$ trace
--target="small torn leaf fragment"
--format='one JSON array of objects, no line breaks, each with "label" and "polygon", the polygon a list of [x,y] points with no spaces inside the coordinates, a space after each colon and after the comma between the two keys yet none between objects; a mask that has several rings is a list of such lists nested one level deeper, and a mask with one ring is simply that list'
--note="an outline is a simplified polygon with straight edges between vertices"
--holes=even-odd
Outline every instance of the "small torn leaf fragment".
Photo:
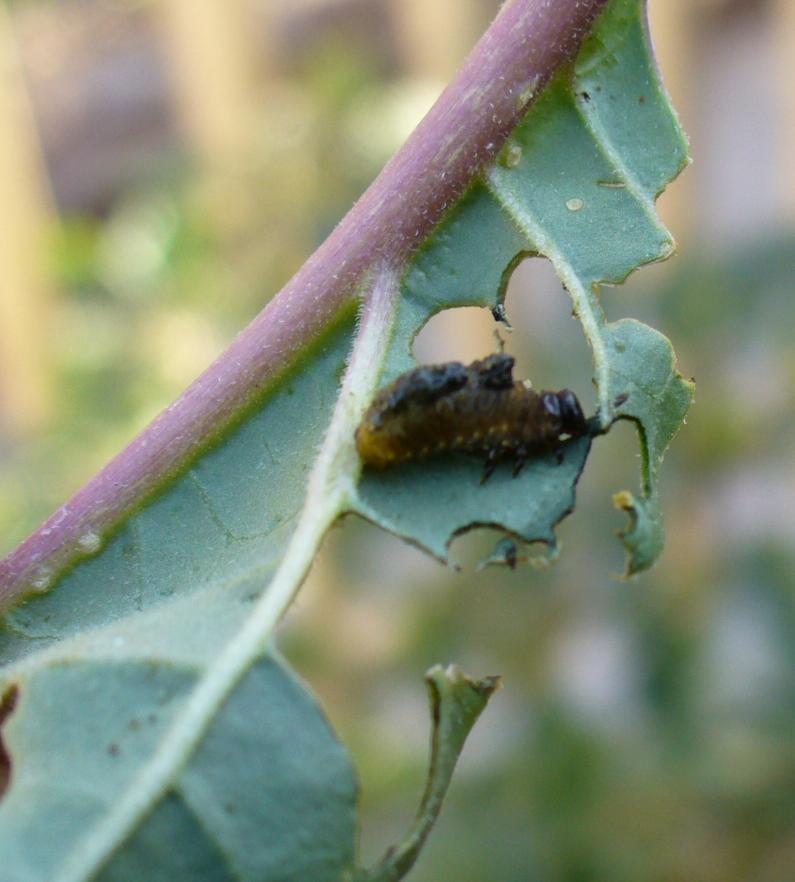
[{"label": "small torn leaf fragment", "polygon": [[560,546],[556,543],[549,544],[543,553],[530,555],[526,548],[520,548],[514,540],[509,537],[504,537],[497,542],[492,552],[479,563],[476,569],[480,571],[489,566],[506,566],[511,569],[515,569],[520,564],[528,563],[535,568],[540,569],[548,567],[556,561],[560,552]]},{"label": "small torn leaf fragment", "polygon": [[629,491],[621,491],[613,495],[613,502],[617,508],[627,513],[629,517],[629,523],[627,527],[617,532],[627,551],[627,556],[625,576],[630,577],[652,566],[661,553],[665,539],[665,535],[659,502],[656,494],[646,497],[637,498]]},{"label": "small torn leaf fragment", "polygon": [[415,821],[402,843],[390,848],[375,867],[357,872],[350,882],[397,882],[407,874],[414,864],[439,814],[456,765],[469,733],[491,697],[500,685],[500,678],[495,676],[473,681],[458,665],[436,665],[426,672],[426,677],[433,723],[430,765],[425,789]]},{"label": "small torn leaf fragment", "polygon": [[623,319],[607,325],[605,337],[611,350],[610,365],[612,386],[620,403],[615,410],[618,417],[633,419],[641,429],[642,477],[644,490],[648,493],[655,484],[664,453],[682,424],[693,399],[694,383],[686,379],[678,372],[671,342],[663,334],[633,319]]},{"label": "small torn leaf fragment", "polygon": [[614,504],[630,515],[630,525],[618,534],[627,550],[626,576],[634,575],[652,566],[662,551],[665,539],[664,525],[658,493],[658,477],[664,454],[674,436],[683,423],[693,398],[694,384],[678,372],[671,343],[663,334],[635,320],[625,319],[606,325],[605,338],[611,351],[610,362],[611,383],[619,403],[616,408],[617,418],[630,419],[637,425],[641,456],[641,498],[636,498],[627,490],[614,495]]},{"label": "small torn leaf fragment", "polygon": [[479,571],[490,565],[500,565],[515,569],[518,563],[527,561],[527,556],[521,553],[516,543],[508,537],[503,537],[496,545],[492,552],[478,564],[477,570]]}]

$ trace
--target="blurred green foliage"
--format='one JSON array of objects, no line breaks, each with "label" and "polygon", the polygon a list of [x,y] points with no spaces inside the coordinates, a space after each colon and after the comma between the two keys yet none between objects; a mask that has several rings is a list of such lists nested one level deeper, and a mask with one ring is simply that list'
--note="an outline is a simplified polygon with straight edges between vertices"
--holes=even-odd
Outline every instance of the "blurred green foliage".
[{"label": "blurred green foliage", "polygon": [[[411,877],[416,882],[640,882],[782,882],[795,867],[795,520],[793,353],[795,238],[782,237],[673,261],[653,284],[641,274],[603,296],[610,319],[629,312],[665,331],[675,343],[681,368],[697,377],[696,403],[663,468],[663,497],[670,536],[660,565],[635,583],[618,582],[622,553],[611,532],[624,522],[610,507],[611,491],[637,482],[632,428],[620,425],[598,442],[580,487],[578,510],[559,530],[567,547],[555,568],[475,571],[475,564],[494,537],[465,537],[454,548],[461,570],[444,569],[416,551],[353,519],[334,532],[290,620],[284,645],[292,662],[318,690],[334,723],[355,754],[363,784],[365,858],[372,860],[407,828],[422,786],[429,728],[421,676],[430,664],[458,661],[474,676],[502,673],[506,684],[476,728],[436,832]],[[106,218],[66,218],[54,253],[55,273],[66,293],[54,321],[60,412],[46,437],[0,450],[0,541],[5,551],[20,540],[168,403],[290,276],[402,140],[428,96],[390,81],[347,47],[309,55],[293,82],[269,84],[251,163],[208,189],[187,163],[123,195]],[[554,302],[513,341],[523,372],[544,385],[587,387],[590,371],[584,343],[564,297],[549,293]]]}]

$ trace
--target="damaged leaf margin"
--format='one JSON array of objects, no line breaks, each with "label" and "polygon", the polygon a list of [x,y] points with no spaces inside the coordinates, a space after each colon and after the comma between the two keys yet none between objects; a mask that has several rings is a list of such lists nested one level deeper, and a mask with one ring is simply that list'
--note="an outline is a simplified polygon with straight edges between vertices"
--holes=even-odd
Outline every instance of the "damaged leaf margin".
[{"label": "damaged leaf margin", "polygon": [[[543,254],[556,264],[594,349],[599,417],[605,429],[620,416],[638,421],[648,465],[643,499],[652,504],[659,461],[687,392],[675,374],[670,343],[638,322],[607,324],[594,287],[601,281],[619,282],[637,265],[668,256],[673,244],[653,214],[653,197],[684,163],[684,143],[653,69],[640,1],[613,0],[573,69],[548,81],[603,3],[557,3],[579,19],[560,39],[544,30],[550,50],[540,74],[520,52],[522,28],[551,15],[548,4],[508,3],[482,45],[500,62],[483,76],[501,82],[513,107],[467,142],[467,130],[450,126],[435,153],[414,157],[426,171],[412,192],[414,213],[401,211],[375,186],[357,205],[356,223],[345,223],[229,353],[101,476],[0,567],[0,586],[6,607],[27,592],[47,592],[7,614],[0,637],[6,683],[20,664],[30,675],[47,667],[46,646],[75,649],[63,639],[106,631],[112,651],[150,615],[159,620],[188,609],[217,642],[217,652],[174,704],[173,715],[98,818],[75,828],[56,864],[58,882],[80,882],[101,876],[117,855],[146,838],[148,820],[168,805],[172,788],[207,743],[214,727],[271,647],[275,627],[293,598],[328,527],[344,512],[356,511],[388,527],[390,492],[360,473],[352,433],[378,385],[410,366],[410,341],[431,314],[454,305],[498,305],[509,270],[523,253]],[[397,531],[444,557],[451,537],[474,523],[502,524],[516,537],[554,544],[554,524],[569,511],[590,438],[567,445],[560,470],[541,458],[516,482],[499,473],[476,499],[478,466],[460,457],[441,463],[438,484],[418,473],[420,495],[405,502],[416,510],[437,491],[463,488],[478,509],[438,530],[435,548],[426,536]],[[663,387],[679,391],[663,402],[668,411],[657,432],[651,418],[656,395],[624,363],[669,365]],[[480,68],[473,62],[458,83],[462,124],[473,122],[469,100],[487,100],[484,93],[465,91]],[[662,145],[648,173],[644,157],[614,151],[623,131],[628,143]],[[539,521],[521,507],[546,485],[550,501]],[[413,180],[397,158],[385,172],[392,184]],[[643,110],[636,119],[628,112],[622,88],[634,72],[632,103]],[[522,68],[518,73],[498,52],[509,38]],[[444,115],[440,110],[418,129],[419,144]],[[328,798],[329,814],[349,803],[349,791]],[[445,174],[469,181],[467,192],[445,187]],[[318,396],[317,407],[295,406],[296,392]],[[33,827],[12,837],[16,849],[29,847]],[[647,536],[661,536],[652,517],[638,523]],[[150,646],[149,667],[159,671],[158,652]],[[129,689],[113,694],[123,710]],[[304,451],[315,453],[308,479]],[[628,332],[612,349],[617,325]],[[561,172],[566,181],[578,189],[561,193]],[[518,127],[513,125],[532,100],[536,101]],[[351,304],[363,303],[356,325]],[[565,167],[570,149],[576,158],[572,170]],[[176,637],[161,633],[170,649]],[[15,797],[13,774],[7,800]]]},{"label": "damaged leaf margin", "polygon": [[[402,279],[396,323],[382,377],[383,384],[416,365],[410,354],[413,336],[439,310],[457,306],[484,306],[499,315],[510,274],[524,257],[542,255],[551,261],[568,294],[593,352],[597,420],[604,434],[617,418],[636,422],[641,450],[641,497],[624,492],[620,497],[633,522],[621,535],[627,550],[627,575],[649,568],[663,550],[664,530],[657,485],[663,455],[692,401],[693,385],[677,372],[672,345],[662,334],[632,318],[609,322],[599,299],[603,284],[617,285],[639,266],[668,258],[674,251],[673,239],[658,219],[653,201],[688,162],[686,141],[663,88],[653,60],[643,4],[637,0],[616,0],[604,11],[571,67],[562,71],[546,87],[503,146],[497,162],[489,166],[434,232]],[[565,444],[560,469],[552,456],[538,458],[514,481],[504,469],[485,488],[477,485],[478,464],[468,457],[452,456],[402,467],[391,473],[364,473],[354,500],[354,511],[445,559],[452,539],[474,526],[501,527],[521,543],[546,542],[550,559],[557,555],[554,526],[574,508],[574,491],[590,448],[590,438]]]}]

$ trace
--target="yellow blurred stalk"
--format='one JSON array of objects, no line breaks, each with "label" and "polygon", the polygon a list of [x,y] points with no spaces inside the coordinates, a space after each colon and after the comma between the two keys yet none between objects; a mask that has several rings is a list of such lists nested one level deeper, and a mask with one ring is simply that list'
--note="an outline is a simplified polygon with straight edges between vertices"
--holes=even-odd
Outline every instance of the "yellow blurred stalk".
[{"label": "yellow blurred stalk", "polygon": [[438,79],[444,85],[450,80],[480,36],[487,22],[483,20],[482,4],[474,0],[390,0],[392,17],[396,27],[398,44],[404,67],[411,76]]},{"label": "yellow blurred stalk", "polygon": [[[706,5],[703,0],[699,4],[689,0],[648,0],[649,22],[656,55],[666,89],[686,131],[691,120],[692,103],[691,94],[696,66],[693,42],[694,22],[699,6]],[[691,177],[685,171],[682,177],[674,182],[660,197],[658,207],[662,220],[680,243],[686,240],[692,218],[692,202],[693,198]]]},{"label": "yellow blurred stalk", "polygon": [[781,183],[783,200],[783,221],[791,225],[795,223],[795,165],[792,160],[795,155],[795,83],[793,79],[793,61],[795,57],[795,0],[774,0],[771,12],[773,20],[773,31],[777,43],[776,52],[776,67],[778,74],[776,79],[777,95],[780,111],[777,117],[780,128],[778,135],[782,177]]},{"label": "yellow blurred stalk", "polygon": [[244,171],[252,154],[252,138],[259,109],[257,82],[259,70],[268,69],[267,40],[259,41],[258,22],[250,0],[161,0],[158,4],[162,40],[178,114],[197,163],[200,177],[200,195],[206,200],[207,216],[214,219],[220,233],[234,231],[238,225],[245,224],[250,209],[251,195],[246,188]]},{"label": "yellow blurred stalk", "polygon": [[50,274],[49,238],[54,227],[54,218],[47,179],[35,124],[17,51],[11,19],[6,5],[0,1],[0,433],[20,437],[31,433],[45,426],[52,412],[52,379],[47,328],[53,292]]}]

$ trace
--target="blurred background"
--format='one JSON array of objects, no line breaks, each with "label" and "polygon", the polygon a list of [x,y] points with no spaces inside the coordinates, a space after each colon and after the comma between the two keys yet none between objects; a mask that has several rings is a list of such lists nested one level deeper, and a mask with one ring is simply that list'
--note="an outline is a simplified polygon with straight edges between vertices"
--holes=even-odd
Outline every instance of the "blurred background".
[{"label": "blurred background", "polygon": [[[697,377],[697,401],[663,468],[668,544],[660,565],[632,584],[615,578],[623,567],[611,492],[638,486],[637,446],[629,423],[598,441],[580,486],[577,512],[558,529],[566,548],[553,569],[475,570],[491,536],[466,535],[452,547],[456,568],[446,568],[364,523],[349,521],[331,534],[284,631],[284,650],[317,692],[358,764],[363,785],[363,855],[370,861],[405,831],[417,804],[427,760],[428,715],[421,675],[432,663],[459,661],[473,675],[501,673],[506,683],[474,731],[441,821],[411,878],[417,882],[639,882],[782,882],[795,877],[795,354],[793,350],[795,254],[795,3],[788,0],[650,0],[654,37],[665,79],[691,139],[694,164],[661,200],[661,212],[680,243],[679,255],[603,293],[608,315],[640,317],[672,337],[683,373]],[[95,472],[208,364],[314,250],[424,114],[498,9],[494,0],[19,0],[0,3],[0,553],[8,551]],[[589,353],[560,286],[543,260],[519,267],[509,291],[510,349],[537,386],[573,387],[586,402],[591,394]],[[415,345],[423,360],[478,357],[494,349],[492,318],[476,309],[450,311],[430,322]]]}]

